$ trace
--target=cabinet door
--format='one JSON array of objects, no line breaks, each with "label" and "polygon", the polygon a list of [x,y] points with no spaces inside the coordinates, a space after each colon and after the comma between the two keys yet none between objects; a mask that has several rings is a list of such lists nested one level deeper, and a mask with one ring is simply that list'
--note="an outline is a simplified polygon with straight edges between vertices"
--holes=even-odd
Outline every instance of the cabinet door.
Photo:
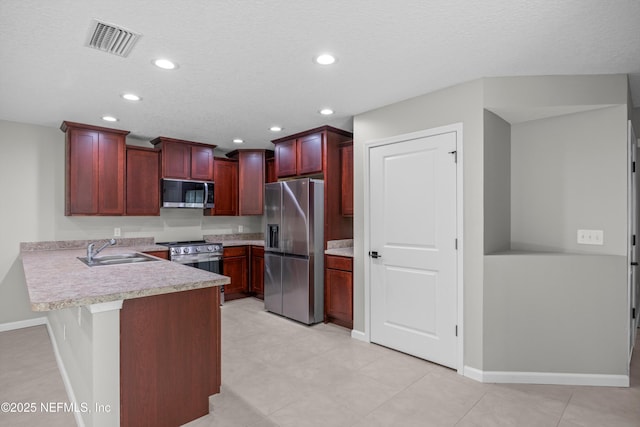
[{"label": "cabinet door", "polygon": [[352,272],[330,269],[326,269],[326,288],[325,292],[326,304],[326,312],[328,319],[336,323],[349,328],[353,328],[353,297]]},{"label": "cabinet door", "polygon": [[239,177],[239,185],[238,206],[239,215],[262,215],[264,208],[265,159],[264,151],[244,151],[239,153],[238,173]]},{"label": "cabinet door", "polygon": [[230,285],[225,285],[225,299],[232,294],[243,293],[248,292],[248,282],[247,277],[248,267],[246,247],[233,247],[224,249],[223,266],[223,275],[230,277],[231,281]]},{"label": "cabinet door", "polygon": [[252,247],[251,252],[251,287],[250,291],[255,294],[257,298],[263,299],[264,293],[264,285],[263,287],[264,279],[264,249],[261,247]]},{"label": "cabinet door", "polygon": [[214,180],[214,161],[213,148],[198,146],[195,145],[191,147],[191,179],[197,180],[210,181]]},{"label": "cabinet door", "polygon": [[275,158],[273,157],[271,158],[266,160],[266,177],[265,179],[266,183],[276,182],[277,178],[275,166]]},{"label": "cabinet door", "polygon": [[323,171],[323,156],[324,152],[323,147],[323,133],[316,133],[302,137],[297,140],[297,175],[302,175],[320,173]]},{"label": "cabinet door", "polygon": [[102,215],[124,215],[125,195],[124,177],[125,175],[125,140],[122,136],[104,133],[100,133],[98,148],[99,152],[98,183],[99,188],[98,199],[98,212]]},{"label": "cabinet door", "polygon": [[65,215],[96,215],[98,211],[98,196],[99,190],[98,186],[99,144],[99,132],[94,131],[74,129],[69,131],[67,135],[67,172]]},{"label": "cabinet door", "polygon": [[214,164],[214,204],[213,215],[226,216],[234,216],[238,214],[237,205],[238,207],[238,165],[236,161],[228,159],[216,158]]},{"label": "cabinet door", "polygon": [[278,143],[275,147],[275,162],[276,176],[279,178],[293,176],[297,175],[296,156],[297,158],[296,147],[296,140],[291,140]]},{"label": "cabinet door", "polygon": [[159,166],[159,151],[150,149],[134,147],[127,147],[126,178],[126,215],[143,215],[156,216],[160,214]]},{"label": "cabinet door", "polygon": [[341,212],[343,216],[353,216],[353,199],[354,195],[353,190],[353,145],[349,145],[340,148],[341,178]]},{"label": "cabinet door", "polygon": [[191,146],[187,144],[170,142],[163,142],[162,149],[162,161],[163,169],[162,173],[164,178],[189,179],[191,175]]}]

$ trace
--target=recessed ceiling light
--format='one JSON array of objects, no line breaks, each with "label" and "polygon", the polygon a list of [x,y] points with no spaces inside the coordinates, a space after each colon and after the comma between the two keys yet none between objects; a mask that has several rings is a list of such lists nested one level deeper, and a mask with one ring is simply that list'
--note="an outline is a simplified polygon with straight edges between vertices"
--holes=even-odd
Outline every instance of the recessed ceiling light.
[{"label": "recessed ceiling light", "polygon": [[236,139],[233,139],[233,143],[238,144],[242,144],[244,142],[243,139],[238,138],[234,138]]},{"label": "recessed ceiling light", "polygon": [[141,99],[141,97],[135,94],[131,93],[125,93],[121,95],[125,100],[134,101],[140,101]]},{"label": "recessed ceiling light", "polygon": [[167,59],[158,59],[154,61],[154,65],[155,65],[160,68],[164,69],[169,70],[175,69],[177,66],[175,63]]},{"label": "recessed ceiling light", "polygon": [[282,131],[282,127],[278,126],[272,126],[271,128],[270,126],[270,131],[274,132],[278,132]]},{"label": "recessed ceiling light", "polygon": [[315,62],[318,64],[323,65],[330,65],[336,62],[336,58],[332,55],[327,53],[319,55],[315,58]]},{"label": "recessed ceiling light", "polygon": [[115,122],[119,120],[115,117],[111,116],[104,116],[103,115],[102,120],[110,122]]},{"label": "recessed ceiling light", "polygon": [[334,114],[334,111],[332,109],[328,108],[324,108],[320,110],[319,113],[323,115],[330,115]]}]

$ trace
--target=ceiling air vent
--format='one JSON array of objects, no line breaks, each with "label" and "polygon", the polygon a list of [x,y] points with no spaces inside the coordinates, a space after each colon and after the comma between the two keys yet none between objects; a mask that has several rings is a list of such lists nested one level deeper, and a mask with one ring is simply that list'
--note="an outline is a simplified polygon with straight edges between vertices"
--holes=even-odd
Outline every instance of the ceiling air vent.
[{"label": "ceiling air vent", "polygon": [[127,57],[134,45],[141,35],[121,27],[115,25],[102,22],[94,19],[91,23],[86,46],[119,56]]}]

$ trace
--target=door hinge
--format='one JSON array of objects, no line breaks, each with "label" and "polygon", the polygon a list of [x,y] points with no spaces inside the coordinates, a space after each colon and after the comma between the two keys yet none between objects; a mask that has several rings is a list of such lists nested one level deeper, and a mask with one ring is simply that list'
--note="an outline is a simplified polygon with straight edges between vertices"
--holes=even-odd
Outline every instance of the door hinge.
[{"label": "door hinge", "polygon": [[636,317],[636,308],[633,308],[632,311],[632,318],[635,319]]},{"label": "door hinge", "polygon": [[456,238],[455,237],[454,242],[455,250],[458,250],[458,239]]},{"label": "door hinge", "polygon": [[635,246],[636,244],[636,235],[633,235],[632,238],[632,246]]},{"label": "door hinge", "polygon": [[457,338],[458,334],[458,325],[455,325],[455,335]]},{"label": "door hinge", "polygon": [[449,154],[452,154],[454,157],[454,162],[457,163],[457,152],[455,149],[454,151],[450,151]]},{"label": "door hinge", "polygon": [[635,173],[636,171],[636,163],[634,160],[632,163],[632,173]]}]

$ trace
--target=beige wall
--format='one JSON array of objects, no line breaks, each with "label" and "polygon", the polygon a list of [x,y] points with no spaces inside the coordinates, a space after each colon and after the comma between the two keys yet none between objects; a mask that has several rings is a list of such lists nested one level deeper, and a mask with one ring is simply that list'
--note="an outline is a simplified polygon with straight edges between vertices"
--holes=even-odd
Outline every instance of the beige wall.
[{"label": "beige wall", "polygon": [[[364,144],[370,141],[456,123],[463,123],[464,205],[464,272],[465,363],[478,368],[482,367],[482,326],[483,224],[482,220],[483,194],[483,132],[482,81],[478,80],[414,98],[356,116],[354,120],[354,272],[354,330],[364,331],[364,255],[366,250],[363,246],[364,236],[364,212],[367,208],[364,204]],[[411,189],[407,189],[407,197],[411,197]]]},{"label": "beige wall", "polygon": [[[220,234],[238,232],[238,226],[243,224],[244,232],[262,232],[262,217],[203,217],[201,212],[193,210],[163,209],[160,217],[64,217],[64,135],[59,129],[4,121],[0,121],[0,146],[2,150],[0,157],[0,181],[2,185],[0,219],[0,235],[2,239],[2,250],[0,254],[0,324],[41,317],[43,313],[34,313],[30,309],[19,252],[19,243],[27,241],[86,239],[104,239],[112,236],[114,227],[121,227],[122,237],[153,237],[158,241],[198,239],[204,234]],[[147,142],[128,139],[128,143],[143,145]]]},{"label": "beige wall", "polygon": [[[543,309],[530,318],[512,318],[514,302],[504,302],[504,286],[511,291],[510,297],[520,304],[527,304],[527,292],[532,292],[540,302],[545,300],[541,290],[532,289],[525,280],[515,287],[501,280],[492,263],[492,273],[485,277],[485,245],[488,252],[509,250],[514,238],[534,238],[518,216],[514,225],[514,194],[511,180],[516,176],[517,185],[524,185],[520,171],[514,172],[513,155],[523,166],[536,168],[537,164],[527,164],[527,154],[519,150],[513,154],[513,138],[523,141],[522,129],[536,125],[522,123],[532,120],[547,120],[552,124],[527,134],[536,140],[547,137],[545,131],[569,137],[573,159],[555,159],[553,150],[540,156],[546,161],[569,166],[570,174],[555,173],[552,181],[535,188],[538,195],[548,190],[556,198],[538,206],[541,211],[550,210],[554,214],[539,223],[540,229],[549,228],[545,235],[555,242],[558,222],[563,223],[560,250],[580,252],[575,244],[567,243],[578,228],[603,228],[611,240],[605,248],[590,250],[603,254],[625,255],[625,250],[621,244],[626,234],[626,158],[624,133],[626,128],[627,78],[624,74],[597,76],[554,76],[487,78],[463,84],[414,98],[358,115],[354,119],[354,181],[355,204],[354,227],[354,330],[365,332],[364,270],[365,262],[364,230],[364,196],[366,179],[363,175],[366,142],[459,122],[463,124],[464,260],[464,364],[472,368],[500,370],[517,369],[527,370],[548,369],[551,373],[566,369],[566,364],[558,362],[543,346],[538,346],[538,363],[517,363],[519,354],[500,354],[499,343],[509,339],[501,333],[505,322],[521,326],[521,331],[528,331],[544,317]],[[584,305],[601,310],[598,315],[617,320],[608,323],[602,332],[612,334],[616,343],[624,342],[625,334],[617,312],[627,310],[621,299],[619,290],[625,288],[624,273],[619,270],[623,262],[607,264],[606,276],[589,284],[599,291],[580,296]],[[620,348],[615,349],[615,360],[589,366],[585,373],[620,373]],[[597,195],[593,203],[604,202],[593,210],[584,205],[589,199],[589,188],[581,194],[564,194],[563,205],[557,207],[562,188],[581,189],[591,186]],[[615,281],[615,301],[607,306],[597,300],[609,281]],[[587,171],[575,167],[581,156],[602,167]],[[560,310],[555,321],[574,324],[571,310]],[[560,280],[566,280],[563,298],[580,283],[562,275]],[[565,269],[572,258],[551,259],[548,264],[558,263]],[[559,211],[567,200],[571,208],[567,218]],[[508,258],[498,266],[511,272]],[[590,339],[579,333],[578,340]]]}]

